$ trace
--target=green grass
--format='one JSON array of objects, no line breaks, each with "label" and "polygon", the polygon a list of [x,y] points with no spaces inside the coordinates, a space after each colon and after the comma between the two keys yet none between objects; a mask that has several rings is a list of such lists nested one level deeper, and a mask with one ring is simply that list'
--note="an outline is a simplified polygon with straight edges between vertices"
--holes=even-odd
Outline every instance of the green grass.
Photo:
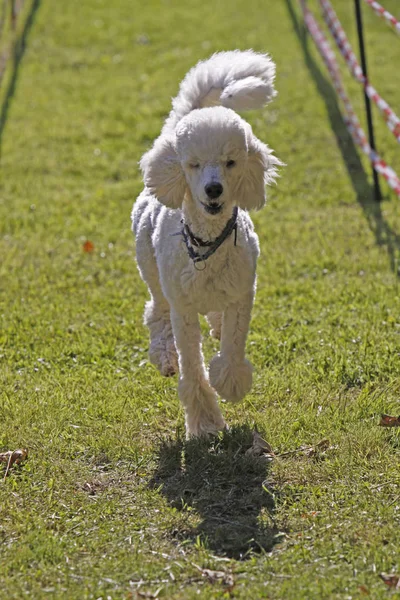
[{"label": "green grass", "polygon": [[[400,203],[383,184],[386,200],[379,206],[372,201],[370,166],[356,151],[340,118],[337,103],[324,66],[310,41],[305,41],[296,1],[224,2],[97,0],[40,1],[14,81],[4,81],[3,92],[11,91],[1,127],[0,248],[0,451],[26,447],[30,458],[0,482],[0,598],[128,599],[147,593],[170,599],[215,598],[308,600],[387,597],[388,592],[378,573],[400,571],[399,432],[378,427],[380,412],[399,414],[400,316]],[[148,334],[141,321],[147,292],[136,271],[129,216],[132,204],[142,185],[136,162],[159,131],[181,78],[197,60],[219,50],[237,47],[270,52],[277,63],[278,98],[269,108],[247,115],[258,136],[269,143],[287,164],[266,208],[254,217],[262,248],[257,297],[247,349],[256,370],[253,391],[240,406],[222,406],[232,431],[211,442],[183,442],[183,415],[176,394],[176,380],[163,379],[147,361]],[[400,40],[365,6],[364,12],[371,78],[380,92],[396,107],[400,100],[396,71],[400,56]],[[281,457],[267,463],[246,453],[256,426]],[[379,123],[377,134],[381,154],[400,172],[399,150],[386,127]],[[334,0],[353,42],[355,29],[352,3]],[[328,438],[331,448],[314,455],[291,451],[317,443]],[[363,101],[358,87],[347,78],[355,106],[362,112]],[[207,360],[217,348],[204,329]],[[396,0],[384,0],[388,9],[400,18]],[[82,252],[86,239],[95,244],[93,253]],[[223,572],[214,577],[204,568]]]}]

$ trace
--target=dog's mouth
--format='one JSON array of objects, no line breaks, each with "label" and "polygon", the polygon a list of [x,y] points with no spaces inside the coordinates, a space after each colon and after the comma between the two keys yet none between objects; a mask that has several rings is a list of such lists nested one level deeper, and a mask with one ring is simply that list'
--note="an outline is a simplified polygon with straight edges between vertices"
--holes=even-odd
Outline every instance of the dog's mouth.
[{"label": "dog's mouth", "polygon": [[223,208],[223,203],[213,202],[211,202],[206,204],[202,202],[203,207],[205,208],[206,212],[210,214],[215,215],[221,212]]}]

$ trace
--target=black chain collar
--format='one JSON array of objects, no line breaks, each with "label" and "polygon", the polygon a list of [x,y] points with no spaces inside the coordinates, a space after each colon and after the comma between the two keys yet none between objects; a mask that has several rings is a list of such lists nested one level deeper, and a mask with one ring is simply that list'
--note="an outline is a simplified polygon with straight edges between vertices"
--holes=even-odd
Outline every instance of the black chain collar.
[{"label": "black chain collar", "polygon": [[[236,247],[237,235],[237,223],[238,207],[235,205],[231,218],[229,219],[220,235],[214,241],[205,241],[194,235],[187,224],[184,225],[181,231],[178,235],[181,234],[183,238],[189,255],[195,264],[201,262],[205,262],[222,244],[231,234],[233,230],[235,233],[234,244]],[[202,255],[194,250],[193,245],[197,247],[207,247],[210,249]]]}]

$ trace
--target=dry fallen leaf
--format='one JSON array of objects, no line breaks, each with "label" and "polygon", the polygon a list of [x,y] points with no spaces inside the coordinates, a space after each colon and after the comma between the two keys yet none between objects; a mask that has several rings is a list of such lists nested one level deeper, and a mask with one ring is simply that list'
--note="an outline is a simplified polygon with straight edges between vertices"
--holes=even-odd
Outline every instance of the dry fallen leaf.
[{"label": "dry fallen leaf", "polygon": [[400,575],[380,573],[380,577],[388,587],[398,589],[400,589]]},{"label": "dry fallen leaf", "polygon": [[212,583],[222,580],[225,578],[225,572],[223,571],[218,571],[207,569],[202,569],[202,574]]},{"label": "dry fallen leaf", "polygon": [[312,511],[309,513],[303,513],[301,516],[301,518],[305,518],[314,517],[320,514],[320,511]]},{"label": "dry fallen leaf", "polygon": [[19,449],[17,450],[0,453],[0,462],[7,463],[6,470],[4,476],[6,478],[10,470],[14,464],[19,464],[28,457],[28,453],[27,449]]},{"label": "dry fallen leaf", "polygon": [[382,414],[381,416],[381,420],[379,424],[379,426],[388,427],[400,427],[400,416],[398,417],[391,416],[386,414]]},{"label": "dry fallen leaf", "polygon": [[247,455],[256,456],[268,456],[272,457],[274,455],[273,450],[270,444],[264,440],[260,434],[255,430],[253,433],[253,441],[252,445],[246,452]]},{"label": "dry fallen leaf", "polygon": [[319,453],[320,454],[325,452],[329,449],[332,448],[328,439],[323,439],[314,446],[304,449],[304,454],[305,452],[306,456],[311,457]]},{"label": "dry fallen leaf", "polygon": [[94,251],[94,243],[89,240],[87,240],[83,245],[83,251],[87,253],[90,253]]},{"label": "dry fallen leaf", "polygon": [[370,595],[370,592],[368,588],[364,585],[359,585],[358,588],[361,593],[365,595]]},{"label": "dry fallen leaf", "polygon": [[200,571],[203,576],[207,578],[210,583],[220,582],[230,590],[234,587],[235,583],[234,578],[232,572],[228,571],[218,571],[200,567],[192,562],[193,566]]}]

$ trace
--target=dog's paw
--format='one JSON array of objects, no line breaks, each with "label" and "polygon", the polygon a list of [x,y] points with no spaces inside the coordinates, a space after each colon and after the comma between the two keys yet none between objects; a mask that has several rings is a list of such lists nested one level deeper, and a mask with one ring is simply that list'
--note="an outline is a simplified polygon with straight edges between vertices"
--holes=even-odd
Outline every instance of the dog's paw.
[{"label": "dog's paw", "polygon": [[179,371],[178,364],[178,359],[176,354],[169,353],[162,356],[161,360],[161,364],[159,368],[161,375],[168,377],[174,376]]},{"label": "dog's paw", "polygon": [[186,417],[186,438],[189,439],[195,437],[199,437],[206,436],[208,437],[216,435],[221,431],[227,430],[229,429],[225,421],[222,417],[217,419],[210,419],[208,415],[204,415],[197,419],[193,419]]},{"label": "dog's paw", "polygon": [[193,380],[187,380],[181,379],[179,383],[178,390],[181,401],[185,408],[186,438],[214,435],[223,430],[227,427],[218,405],[216,393],[205,380],[200,382]]},{"label": "dog's paw", "polygon": [[165,364],[161,367],[160,371],[161,375],[165,377],[172,377],[177,373],[178,369],[175,367],[169,364]]},{"label": "dog's paw", "polygon": [[175,348],[170,349],[160,348],[160,344],[152,344],[149,351],[149,358],[151,363],[156,366],[159,371],[163,376],[170,377],[178,373],[178,357]]},{"label": "dog's paw", "polygon": [[246,359],[240,363],[233,362],[228,360],[221,354],[217,354],[211,361],[209,368],[209,374],[210,384],[222,398],[230,402],[238,402],[244,398],[247,393],[251,390],[252,384],[252,374],[253,368],[250,362]]}]

